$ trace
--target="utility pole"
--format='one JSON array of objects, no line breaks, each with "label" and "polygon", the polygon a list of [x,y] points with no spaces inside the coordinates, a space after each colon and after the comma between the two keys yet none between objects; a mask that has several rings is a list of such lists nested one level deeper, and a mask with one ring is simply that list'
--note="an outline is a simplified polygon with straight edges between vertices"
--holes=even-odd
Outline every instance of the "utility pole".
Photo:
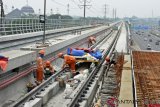
[{"label": "utility pole", "polygon": [[59,14],[59,8],[56,8],[56,12],[58,13],[55,14]]},{"label": "utility pole", "polygon": [[26,2],[28,7],[28,0]]},{"label": "utility pole", "polygon": [[152,9],[152,19],[154,17],[154,13]]},{"label": "utility pole", "polygon": [[53,9],[51,7],[51,11],[50,13],[52,16],[53,13]]},{"label": "utility pole", "polygon": [[41,14],[41,9],[37,10],[39,11],[39,14]]},{"label": "utility pole", "polygon": [[113,17],[113,21],[114,19],[115,12],[113,7],[113,14],[112,12]]},{"label": "utility pole", "polygon": [[[3,2],[4,1],[0,0],[0,6],[1,10],[0,17],[0,26],[2,26],[3,21],[3,17],[5,17],[4,12],[3,6]],[[1,28],[0,30],[1,32]]]},{"label": "utility pole", "polygon": [[86,0],[84,0],[84,20],[86,16]]},{"label": "utility pole", "polygon": [[115,9],[115,19],[116,21],[117,13],[117,9]]},{"label": "utility pole", "polygon": [[45,35],[46,26],[45,28],[46,22],[46,0],[44,0],[44,26],[42,27],[44,27],[43,40],[42,42],[44,46],[45,44],[45,39],[46,33]]},{"label": "utility pole", "polygon": [[87,7],[92,5],[87,5],[87,2],[89,1],[85,0],[83,1],[83,5],[79,5],[83,7],[84,11],[83,19],[84,18],[85,20],[86,16],[86,7]]},{"label": "utility pole", "polygon": [[68,3],[67,5],[67,15],[69,15],[69,14],[70,8],[69,10],[70,5]]},{"label": "utility pole", "polygon": [[105,3],[104,7],[105,11],[104,9],[104,19],[106,20],[107,9],[107,5]]},{"label": "utility pole", "polygon": [[0,1],[1,13],[1,18],[4,17],[4,12],[3,5],[3,1],[1,0]]}]

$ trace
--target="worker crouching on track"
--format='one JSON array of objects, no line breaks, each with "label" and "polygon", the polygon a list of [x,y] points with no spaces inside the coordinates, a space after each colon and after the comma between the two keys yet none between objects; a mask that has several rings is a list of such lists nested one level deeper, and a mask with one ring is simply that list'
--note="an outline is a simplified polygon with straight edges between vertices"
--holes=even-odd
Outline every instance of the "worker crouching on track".
[{"label": "worker crouching on track", "polygon": [[62,54],[64,53],[59,53],[58,56],[59,58],[63,58],[64,60],[64,62],[62,68],[66,68],[65,67],[67,64],[71,70],[71,71],[74,77],[76,74],[75,68],[76,64],[76,58],[74,56],[66,55]]},{"label": "worker crouching on track", "polygon": [[43,83],[42,82],[44,78],[44,72],[43,59],[45,52],[44,50],[40,50],[39,53],[39,57],[37,59],[37,67],[36,74],[36,78],[37,82],[36,80],[37,84]]},{"label": "worker crouching on track", "polygon": [[106,60],[106,64],[109,64],[110,63],[110,59],[111,58],[107,57],[104,59]]},{"label": "worker crouching on track", "polygon": [[44,71],[45,79],[49,78],[50,76],[54,74],[54,67],[52,66],[50,61],[46,61],[44,67]]},{"label": "worker crouching on track", "polygon": [[111,64],[109,65],[114,64],[115,66],[116,62],[115,60],[109,60],[111,59],[107,56],[105,60],[106,60],[106,64]]},{"label": "worker crouching on track", "polygon": [[89,37],[88,48],[95,44],[96,42],[96,38],[94,37]]}]

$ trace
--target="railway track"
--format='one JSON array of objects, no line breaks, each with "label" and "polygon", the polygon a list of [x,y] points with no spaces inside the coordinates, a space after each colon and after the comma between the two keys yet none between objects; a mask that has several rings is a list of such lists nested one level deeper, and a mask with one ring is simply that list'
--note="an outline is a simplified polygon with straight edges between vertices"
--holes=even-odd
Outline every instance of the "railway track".
[{"label": "railway track", "polygon": [[[24,103],[32,99],[34,99],[37,94],[41,93],[42,90],[45,90],[46,86],[47,87],[55,81],[56,77],[61,76],[59,75],[63,75],[63,73],[68,69],[64,69],[62,70],[58,72],[57,72],[44,82],[25,95],[25,96],[17,101],[13,104],[12,103],[11,107],[20,107],[24,105]],[[115,38],[113,43],[110,45],[109,49],[104,50],[103,53],[103,58],[100,63],[97,67],[92,68],[92,71],[84,84],[80,90],[77,94],[75,98],[74,98],[70,104],[70,106],[75,105],[76,102],[77,104],[77,98],[78,100],[80,96],[86,86],[88,85],[89,81],[91,81],[95,78],[93,78],[97,73],[100,68],[100,67],[104,61],[104,57],[105,57],[110,54],[111,54],[111,53],[113,50],[117,40],[118,40],[118,35],[117,38]],[[96,48],[96,47],[99,43],[104,42],[105,39],[103,38],[102,40],[95,44],[92,48]],[[110,36],[114,33],[113,32],[108,36],[107,37],[107,38],[112,37]],[[52,58],[51,60],[53,60]]]},{"label": "railway track", "polygon": [[[111,56],[112,55],[112,51],[113,52],[117,42],[121,28],[120,28],[118,32],[117,31],[117,36],[109,47],[109,49],[104,50],[103,54],[103,58],[100,62],[99,65],[92,70],[89,76],[80,89],[75,96],[67,106],[68,107],[80,107],[81,105],[80,103],[84,102],[82,101],[87,99],[89,98],[85,97],[87,93],[87,92],[97,77],[98,72],[103,72],[101,71],[102,69],[101,67],[105,60],[106,55],[107,56]],[[94,96],[96,93],[97,92],[94,92]],[[98,79],[100,79],[99,77]],[[89,103],[91,103],[90,101]],[[87,105],[85,106],[87,107]]]},{"label": "railway track", "polygon": [[[29,65],[25,67],[23,67],[25,68],[18,72],[8,71],[10,72],[1,73],[0,76],[0,89],[4,86],[2,85],[7,83],[5,82],[9,82],[5,80],[10,78],[14,80],[17,78],[19,78],[23,76],[23,73],[24,71],[28,74],[33,71],[34,71],[35,67],[36,68],[35,64],[32,65]],[[56,55],[55,57],[49,58],[46,57],[45,59],[48,60],[52,61],[51,62],[55,61],[58,57]],[[80,44],[76,43],[73,47],[78,47],[84,44],[84,42],[85,40],[86,42],[87,45],[87,41],[85,39],[83,42],[83,43],[78,43]],[[93,48],[94,47],[103,40],[103,38],[95,44],[96,45],[91,48]],[[112,31],[111,32],[109,28],[108,31],[107,35],[108,33],[109,35]],[[18,75],[16,77],[15,77],[13,76]],[[19,77],[17,77],[18,76],[19,74]],[[101,35],[100,33],[99,35]]]},{"label": "railway track", "polygon": [[[25,46],[34,44],[38,42],[41,42],[42,38],[42,36],[38,33],[37,32],[37,36],[33,36],[33,37],[29,35],[33,35],[31,34],[27,33],[29,34],[24,35],[20,35],[25,37],[24,38],[22,37],[17,39],[9,40],[9,44],[8,41],[2,41],[6,39],[7,40],[8,40],[6,35],[6,38],[2,37],[1,36],[2,42],[0,39],[0,52],[3,52],[15,49],[19,49]],[[62,36],[66,36],[72,34],[74,34],[75,31],[82,31],[82,32],[95,28],[94,26],[90,27],[84,27],[84,28],[82,27],[74,29],[74,27],[71,31],[71,29],[63,31],[62,32],[58,31],[54,33],[47,33],[46,36],[46,41],[50,40],[48,39],[52,39]],[[17,35],[15,35],[15,38],[16,38]],[[14,36],[12,37],[13,39],[14,37]],[[29,36],[26,36],[27,35]]]}]

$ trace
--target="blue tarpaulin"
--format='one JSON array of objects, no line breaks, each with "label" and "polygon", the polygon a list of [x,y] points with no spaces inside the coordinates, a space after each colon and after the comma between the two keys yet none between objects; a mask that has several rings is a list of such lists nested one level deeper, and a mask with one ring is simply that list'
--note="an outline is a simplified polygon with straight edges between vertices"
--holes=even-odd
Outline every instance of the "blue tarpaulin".
[{"label": "blue tarpaulin", "polygon": [[78,50],[70,48],[67,49],[67,54],[70,55],[77,56],[81,56],[85,55],[85,54],[84,50]]},{"label": "blue tarpaulin", "polygon": [[94,57],[98,59],[102,59],[102,53],[99,51],[95,51],[97,52],[90,52],[89,54]]}]

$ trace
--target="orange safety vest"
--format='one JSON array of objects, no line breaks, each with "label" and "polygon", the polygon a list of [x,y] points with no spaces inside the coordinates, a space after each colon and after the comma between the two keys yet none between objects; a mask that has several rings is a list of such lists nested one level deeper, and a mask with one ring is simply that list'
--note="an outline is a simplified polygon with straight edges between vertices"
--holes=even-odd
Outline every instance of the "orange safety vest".
[{"label": "orange safety vest", "polygon": [[7,69],[8,61],[0,61],[0,68],[4,71]]},{"label": "orange safety vest", "polygon": [[76,58],[73,56],[66,55],[65,54],[64,59],[67,65],[68,64],[76,63]]},{"label": "orange safety vest", "polygon": [[36,74],[37,72],[37,77],[36,78],[38,82],[42,82],[44,77],[43,78],[44,73],[43,72],[44,68],[43,65],[43,61],[41,57],[38,57],[37,60],[37,70]]},{"label": "orange safety vest", "polygon": [[68,64],[71,70],[73,70],[75,72],[76,58],[73,56],[65,55],[64,58],[65,64]]},{"label": "orange safety vest", "polygon": [[90,37],[89,40],[91,43],[92,41],[96,42],[95,38],[94,37]]}]

